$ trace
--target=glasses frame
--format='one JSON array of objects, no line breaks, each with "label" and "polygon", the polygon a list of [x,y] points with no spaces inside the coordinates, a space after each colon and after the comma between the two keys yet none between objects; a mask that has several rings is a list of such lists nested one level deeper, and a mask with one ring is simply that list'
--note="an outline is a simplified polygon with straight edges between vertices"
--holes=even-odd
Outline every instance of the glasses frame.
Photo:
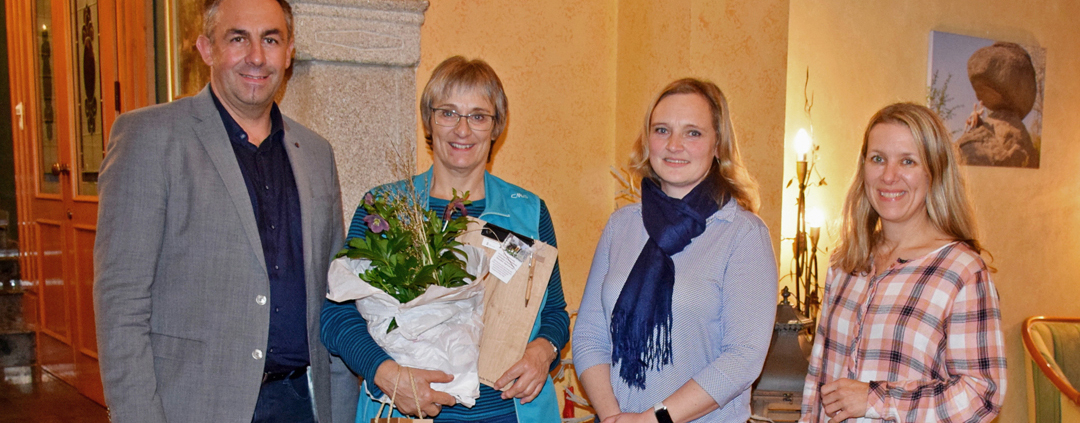
[{"label": "glasses frame", "polygon": [[[440,124],[438,121],[438,115],[432,115],[432,123],[438,126],[445,127],[456,127],[460,122],[461,118],[466,118],[467,126],[471,129],[477,131],[486,131],[493,130],[496,122],[496,117],[493,115],[485,113],[478,113],[462,114],[452,109],[431,107],[431,109],[434,113],[443,112],[448,112],[457,117],[452,124],[448,125]],[[469,118],[475,116],[484,116],[489,118],[490,122],[487,127],[475,127]]]}]

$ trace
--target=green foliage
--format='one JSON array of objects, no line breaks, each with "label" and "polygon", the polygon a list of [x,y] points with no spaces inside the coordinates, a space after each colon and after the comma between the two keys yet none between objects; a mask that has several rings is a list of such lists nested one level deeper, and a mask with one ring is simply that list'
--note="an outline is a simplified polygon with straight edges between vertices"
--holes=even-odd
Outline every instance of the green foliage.
[{"label": "green foliage", "polygon": [[957,109],[961,107],[960,105],[952,105],[953,99],[948,93],[948,88],[953,74],[948,74],[939,89],[938,82],[938,70],[934,70],[931,77],[931,84],[927,88],[927,106],[939,115],[946,122],[953,118]]},{"label": "green foliage", "polygon": [[[368,213],[368,229],[364,238],[352,238],[337,256],[370,260],[372,268],[358,275],[362,280],[387,293],[402,303],[406,303],[423,294],[429,286],[458,287],[466,284],[466,280],[474,277],[465,271],[466,264],[460,242],[455,239],[466,229],[468,221],[464,213],[451,220],[444,220],[434,211],[426,210],[415,197],[407,194],[402,190],[387,190],[373,195],[367,194],[361,204]],[[465,198],[459,198],[455,196],[443,217],[449,218],[455,204],[467,204],[468,193],[463,194]],[[396,321],[392,321],[388,332],[397,327]]]}]

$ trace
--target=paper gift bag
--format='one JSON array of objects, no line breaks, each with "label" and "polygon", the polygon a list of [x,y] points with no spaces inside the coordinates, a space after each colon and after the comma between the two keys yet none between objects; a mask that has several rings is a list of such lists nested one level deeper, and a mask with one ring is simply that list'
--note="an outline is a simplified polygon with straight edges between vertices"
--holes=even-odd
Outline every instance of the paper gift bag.
[{"label": "paper gift bag", "polygon": [[[521,265],[506,283],[490,272],[483,281],[485,286],[483,322],[484,327],[480,342],[479,377],[481,382],[491,386],[515,363],[523,357],[533,325],[541,307],[546,290],[559,251],[551,245],[518,235],[532,245],[532,255],[528,262]],[[492,259],[499,245],[510,232],[498,227],[494,227],[479,219],[470,218],[469,226],[458,240],[464,244],[482,248]]]},{"label": "paper gift bag", "polygon": [[413,419],[402,417],[387,417],[383,418],[374,418],[369,421],[372,423],[433,423],[433,419]]},{"label": "paper gift bag", "polygon": [[372,423],[433,423],[433,419],[413,419],[401,417],[388,417],[384,418],[374,418],[369,421]]}]

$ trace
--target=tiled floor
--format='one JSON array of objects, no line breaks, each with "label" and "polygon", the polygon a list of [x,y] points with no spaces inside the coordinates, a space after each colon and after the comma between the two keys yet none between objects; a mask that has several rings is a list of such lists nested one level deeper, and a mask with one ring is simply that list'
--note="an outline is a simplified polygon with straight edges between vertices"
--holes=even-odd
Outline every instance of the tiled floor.
[{"label": "tiled floor", "polygon": [[31,374],[32,382],[15,384],[0,381],[0,419],[0,423],[32,422],[41,423],[109,423],[105,408],[78,393],[73,387],[34,367]]}]

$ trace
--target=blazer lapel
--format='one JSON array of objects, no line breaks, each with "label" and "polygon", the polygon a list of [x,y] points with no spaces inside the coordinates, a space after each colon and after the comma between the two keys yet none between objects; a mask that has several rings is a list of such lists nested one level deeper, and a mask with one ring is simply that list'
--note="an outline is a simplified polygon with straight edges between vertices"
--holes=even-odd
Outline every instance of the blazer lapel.
[{"label": "blazer lapel", "polygon": [[231,200],[236,208],[248,240],[262,267],[265,272],[265,259],[255,216],[247,188],[223,123],[211,96],[209,83],[202,91],[193,98],[193,116],[198,122],[193,126],[197,137],[209,156],[210,160],[222,179]]},{"label": "blazer lapel", "polygon": [[[314,198],[310,178],[309,153],[305,148],[306,140],[299,137],[297,133],[292,131],[290,120],[283,117],[284,133],[284,145],[290,162],[299,199],[301,212],[303,247],[305,274],[315,268],[312,261],[314,248],[312,241],[313,232],[311,211],[314,210],[313,205]],[[325,293],[314,293],[318,297]],[[311,275],[305,275],[310,279]],[[308,283],[309,288],[313,285]],[[313,294],[309,292],[309,296]]]}]

